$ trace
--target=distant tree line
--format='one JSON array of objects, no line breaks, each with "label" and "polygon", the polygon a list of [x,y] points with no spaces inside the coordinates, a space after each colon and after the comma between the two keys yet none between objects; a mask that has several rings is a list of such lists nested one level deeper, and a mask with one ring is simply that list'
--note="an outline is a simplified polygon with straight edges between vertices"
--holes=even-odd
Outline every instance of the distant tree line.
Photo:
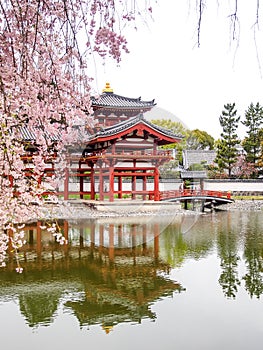
[{"label": "distant tree line", "polygon": [[[215,147],[217,154],[215,161],[217,165],[215,170],[219,172],[224,176],[230,177],[247,178],[256,178],[262,173],[263,151],[263,107],[258,103],[255,104],[251,103],[245,112],[243,120],[238,115],[235,103],[229,103],[225,105],[219,120],[222,129],[221,138],[215,142]],[[243,140],[238,139],[237,131],[240,124],[240,121],[246,128],[246,134]]]},{"label": "distant tree line", "polygon": [[[255,104],[251,103],[245,112],[243,120],[238,114],[235,103],[231,103],[225,104],[221,114],[219,117],[219,121],[222,131],[218,140],[216,140],[206,132],[198,129],[190,130],[185,127],[179,122],[174,122],[169,119],[151,120],[155,124],[170,130],[174,133],[183,137],[181,142],[166,146],[175,150],[175,160],[164,166],[161,170],[164,174],[176,176],[175,168],[183,164],[183,150],[215,150],[216,156],[213,165],[201,164],[193,164],[189,170],[201,170],[206,169],[210,178],[256,178],[263,174],[263,107],[258,103]],[[246,136],[241,140],[238,136],[238,128],[241,122],[246,128]]]}]

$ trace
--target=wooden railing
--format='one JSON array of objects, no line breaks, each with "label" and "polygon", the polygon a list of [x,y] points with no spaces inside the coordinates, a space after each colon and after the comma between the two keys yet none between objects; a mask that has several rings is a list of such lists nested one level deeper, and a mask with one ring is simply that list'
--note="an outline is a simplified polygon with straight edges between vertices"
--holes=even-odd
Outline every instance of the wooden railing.
[{"label": "wooden railing", "polygon": [[182,190],[160,191],[160,200],[168,199],[172,198],[189,197],[211,197],[224,198],[231,199],[231,194],[230,192],[222,191],[200,190],[194,190],[186,189]]}]

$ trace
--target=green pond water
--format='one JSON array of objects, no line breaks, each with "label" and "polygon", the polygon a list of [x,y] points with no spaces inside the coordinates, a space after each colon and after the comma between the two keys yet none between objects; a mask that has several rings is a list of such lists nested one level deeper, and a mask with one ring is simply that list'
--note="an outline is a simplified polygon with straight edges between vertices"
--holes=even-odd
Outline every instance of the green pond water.
[{"label": "green pond water", "polygon": [[1,343],[4,349],[54,349],[58,350],[77,349],[98,349],[119,350],[140,349],[221,350],[262,349],[263,329],[263,216],[261,211],[223,212],[188,215],[118,218],[104,218],[89,220],[58,222],[70,242],[66,247],[57,244],[51,234],[36,223],[26,226],[26,245],[20,252],[20,260],[25,272],[16,274],[12,255],[6,268],[0,269],[0,303]]}]

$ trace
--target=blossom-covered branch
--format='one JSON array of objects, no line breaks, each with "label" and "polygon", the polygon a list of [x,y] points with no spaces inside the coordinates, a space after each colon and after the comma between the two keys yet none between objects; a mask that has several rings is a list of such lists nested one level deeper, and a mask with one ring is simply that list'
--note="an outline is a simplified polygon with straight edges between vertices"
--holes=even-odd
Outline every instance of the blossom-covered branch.
[{"label": "blossom-covered branch", "polygon": [[[8,234],[10,226],[15,233],[17,225],[33,216],[37,217],[39,208],[42,203],[42,189],[41,181],[47,161],[52,156],[56,162],[63,161],[63,152],[70,144],[79,141],[75,125],[84,128],[88,125],[92,125],[90,97],[91,93],[89,70],[89,58],[91,53],[103,57],[110,56],[120,63],[122,52],[128,52],[127,43],[122,31],[126,23],[135,23],[137,18],[152,11],[148,1],[140,2],[144,6],[140,9],[135,1],[92,0],[0,0],[0,172],[0,264],[3,260],[10,238]],[[19,235],[12,235],[12,245],[17,248],[23,240],[21,231]],[[51,176],[45,180],[54,186],[59,177]],[[66,165],[61,164],[60,170]]]}]

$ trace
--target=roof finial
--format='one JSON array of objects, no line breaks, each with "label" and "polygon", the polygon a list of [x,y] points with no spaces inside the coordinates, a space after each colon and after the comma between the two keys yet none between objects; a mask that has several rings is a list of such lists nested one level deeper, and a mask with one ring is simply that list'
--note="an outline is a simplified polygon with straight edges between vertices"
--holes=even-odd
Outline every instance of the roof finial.
[{"label": "roof finial", "polygon": [[110,87],[110,83],[108,82],[106,82],[105,89],[104,87],[103,92],[108,92],[113,93],[113,89]]}]

